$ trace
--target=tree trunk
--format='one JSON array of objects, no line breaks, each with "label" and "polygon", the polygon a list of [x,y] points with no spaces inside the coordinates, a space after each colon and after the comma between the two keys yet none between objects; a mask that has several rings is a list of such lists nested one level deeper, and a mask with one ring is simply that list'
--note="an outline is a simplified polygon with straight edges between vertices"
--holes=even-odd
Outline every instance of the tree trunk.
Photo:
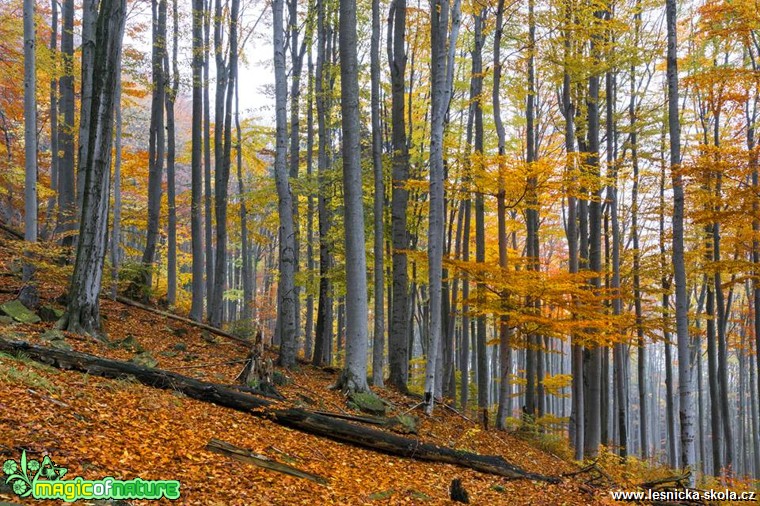
[{"label": "tree trunk", "polygon": [[280,277],[278,293],[278,319],[281,323],[279,365],[289,368],[294,367],[296,363],[296,338],[294,288],[295,256],[295,241],[292,208],[292,196],[286,163],[287,145],[287,130],[285,56],[283,25],[283,0],[273,0],[273,36],[275,79],[276,113],[276,134],[275,175],[278,197],[279,225],[279,239]]},{"label": "tree trunk", "polygon": [[[676,319],[679,372],[679,396],[680,400],[679,411],[681,446],[681,455],[680,468],[691,471],[695,464],[694,392],[688,323],[688,301],[684,255],[684,198],[683,179],[679,171],[681,160],[678,75],[677,62],[677,6],[675,0],[666,0],[667,48],[668,120],[670,140],[670,162],[673,191],[672,242],[673,246],[672,255],[676,301]],[[688,481],[690,486],[694,486],[696,473],[691,473]]]},{"label": "tree trunk", "polygon": [[388,382],[403,391],[407,389],[409,359],[407,346],[408,324],[408,292],[409,288],[407,250],[409,246],[409,237],[407,227],[407,211],[409,194],[406,184],[409,174],[409,157],[404,113],[405,75],[407,58],[405,49],[407,0],[393,0],[390,9],[387,43],[388,61],[390,66],[392,103],[391,110],[392,136],[392,172],[391,233],[393,250],[392,255],[392,305],[389,340],[389,363],[390,373]]},{"label": "tree trunk", "polygon": [[[311,190],[308,195],[307,208],[307,237],[306,241],[307,257],[307,270],[309,274],[309,280],[307,284],[306,319],[304,358],[308,361],[312,360],[314,344],[314,312],[313,273],[315,268],[314,261],[314,221],[315,205],[314,194]],[[313,174],[314,123],[313,113],[314,91],[314,72],[311,45],[309,45],[308,56],[307,127],[307,144],[306,163],[307,179],[311,182]]]},{"label": "tree trunk", "polygon": [[192,38],[193,48],[192,71],[192,121],[191,144],[191,232],[192,254],[192,301],[190,313],[190,318],[196,321],[201,321],[203,314],[204,287],[203,280],[204,263],[203,236],[203,227],[201,210],[202,202],[202,136],[203,99],[202,94],[204,85],[202,79],[203,55],[203,39],[202,26],[204,11],[204,0],[193,0]]},{"label": "tree trunk", "polygon": [[63,74],[60,79],[60,104],[63,120],[59,125],[58,137],[59,141],[58,180],[58,223],[56,228],[57,232],[63,234],[62,243],[65,247],[73,244],[73,238],[76,227],[75,175],[74,166],[74,140],[73,133],[75,126],[74,71],[73,59],[74,51],[74,0],[62,0],[62,18],[61,49],[63,61]]},{"label": "tree trunk", "polygon": [[205,273],[206,277],[205,290],[207,319],[210,320],[214,281],[214,259],[213,236],[212,209],[213,190],[211,185],[212,179],[210,120],[210,82],[209,78],[210,56],[210,40],[211,0],[208,0],[205,6],[205,11],[203,16],[204,22],[203,81],[203,101],[204,177],[204,216],[205,226],[204,230],[205,240]]},{"label": "tree trunk", "polygon": [[167,89],[165,93],[166,121],[167,129],[167,185],[168,217],[167,272],[167,301],[170,307],[176,305],[177,277],[177,222],[175,196],[176,191],[175,180],[176,139],[175,118],[175,103],[179,88],[178,45],[178,33],[179,29],[177,0],[173,0],[173,24],[171,68],[168,55],[168,51],[164,51],[164,73],[167,79],[171,76],[171,85]]},{"label": "tree trunk", "polygon": [[345,390],[353,392],[368,391],[367,379],[368,313],[364,217],[362,197],[362,183],[358,70],[356,23],[356,0],[340,0],[340,15],[339,38],[341,89],[343,180],[344,204],[346,293],[345,297],[346,313],[346,359],[343,371],[338,383]]},{"label": "tree trunk", "polygon": [[113,178],[114,178],[113,188],[114,204],[113,221],[110,241],[111,245],[110,255],[111,259],[111,279],[112,277],[111,298],[116,299],[118,292],[119,270],[122,255],[121,244],[121,218],[122,206],[121,183],[122,145],[122,123],[121,96],[122,92],[121,73],[121,55],[119,55],[119,62],[117,70],[115,95],[114,99],[115,105],[115,124],[114,153],[115,157]]},{"label": "tree trunk", "polygon": [[36,81],[36,59],[35,50],[36,46],[35,23],[35,0],[24,0],[23,9],[24,55],[24,120],[25,166],[25,230],[24,239],[29,242],[37,242],[37,124]]},{"label": "tree trunk", "polygon": [[88,162],[87,157],[90,151],[88,146],[93,95],[93,72],[95,47],[96,26],[99,0],[84,0],[82,7],[82,29],[81,33],[82,41],[81,68],[81,94],[77,175],[76,194],[78,211],[81,215],[85,179],[84,172]]},{"label": "tree trunk", "polygon": [[93,99],[88,161],[85,173],[85,178],[82,219],[80,225],[77,255],[69,289],[69,302],[66,312],[57,326],[73,332],[101,336],[101,327],[99,311],[99,299],[104,260],[107,247],[107,234],[109,203],[109,190],[115,90],[126,15],[126,0],[103,0],[97,24],[93,89]]},{"label": "tree trunk", "polygon": [[382,160],[382,141],[380,101],[380,54],[379,50],[380,34],[380,5],[379,0],[372,0],[372,26],[370,55],[371,61],[371,113],[372,135],[372,152],[374,187],[374,240],[373,245],[374,261],[373,265],[374,273],[374,320],[373,335],[372,384],[379,387],[383,387],[384,344],[385,320],[384,303],[384,254],[383,250],[384,232],[384,215],[385,199],[384,174]]},{"label": "tree trunk", "polygon": [[164,109],[165,93],[165,78],[163,70],[164,56],[166,49],[166,13],[167,9],[166,0],[152,0],[152,81],[153,85],[152,96],[149,149],[148,208],[148,218],[146,242],[142,258],[143,269],[142,279],[137,282],[141,284],[141,299],[146,302],[149,297],[152,283],[156,250],[159,232],[162,188],[162,179],[165,145]]}]

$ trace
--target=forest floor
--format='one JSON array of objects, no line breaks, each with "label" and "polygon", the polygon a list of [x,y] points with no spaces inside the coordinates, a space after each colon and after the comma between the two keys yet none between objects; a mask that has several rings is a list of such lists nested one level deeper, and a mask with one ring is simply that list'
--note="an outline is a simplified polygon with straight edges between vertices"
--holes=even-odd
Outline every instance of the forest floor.
[{"label": "forest floor", "polygon": [[[170,480],[181,481],[179,504],[212,505],[449,504],[449,484],[458,477],[469,494],[471,505],[564,505],[613,504],[608,492],[642,480],[636,473],[609,474],[616,483],[592,481],[588,472],[565,478],[558,484],[527,480],[511,480],[446,464],[430,463],[386,455],[288,429],[268,420],[192,399],[173,391],[159,390],[128,380],[113,380],[70,371],[62,371],[24,359],[0,354],[0,460],[19,458],[24,449],[31,459],[49,455],[56,464],[68,467],[68,477]],[[111,343],[130,337],[129,346],[115,347],[66,332],[64,342],[74,350],[118,360],[132,360],[136,350],[145,350],[158,360],[157,367],[216,383],[233,384],[243,364],[227,362],[245,359],[247,351],[231,340],[202,333],[198,328],[104,298],[100,308]],[[412,413],[420,418],[419,439],[442,446],[501,456],[528,471],[556,476],[579,470],[579,465],[540,448],[541,437],[487,429],[451,410],[438,407],[433,417],[426,417],[419,408]],[[352,414],[342,393],[328,388],[336,380],[336,371],[302,364],[294,371],[283,371],[289,382],[277,389],[286,397],[285,405]],[[213,437],[327,478],[326,486],[228,459],[204,448]],[[42,303],[60,308],[54,300],[66,290],[68,271],[55,263],[55,248],[49,245],[34,248],[39,270],[36,275]],[[0,230],[0,303],[13,299],[22,282],[14,272],[23,244]],[[49,345],[43,336],[55,323],[0,323],[0,338]],[[392,414],[405,413],[420,401],[382,387],[373,390],[393,405]],[[5,485],[0,485],[0,502],[44,504],[46,502],[20,499]],[[651,470],[650,479],[663,471]],[[131,504],[148,504],[152,501],[136,501]]]}]

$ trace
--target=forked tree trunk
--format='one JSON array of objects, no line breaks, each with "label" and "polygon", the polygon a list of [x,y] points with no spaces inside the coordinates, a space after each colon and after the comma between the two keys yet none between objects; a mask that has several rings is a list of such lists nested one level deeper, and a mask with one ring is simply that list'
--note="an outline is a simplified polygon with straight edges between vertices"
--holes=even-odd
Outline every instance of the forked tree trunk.
[{"label": "forked tree trunk", "polygon": [[97,336],[101,336],[101,326],[99,310],[99,299],[105,254],[107,248],[110,172],[115,93],[126,14],[126,0],[103,0],[97,24],[93,89],[93,98],[88,163],[85,172],[83,207],[76,260],[69,290],[69,302],[66,312],[57,325],[69,331]]}]

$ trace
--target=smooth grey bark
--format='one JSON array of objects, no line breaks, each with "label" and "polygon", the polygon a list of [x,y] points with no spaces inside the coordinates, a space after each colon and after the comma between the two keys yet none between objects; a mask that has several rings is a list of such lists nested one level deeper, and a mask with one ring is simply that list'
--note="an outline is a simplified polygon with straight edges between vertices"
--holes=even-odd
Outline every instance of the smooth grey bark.
[{"label": "smooth grey bark", "polygon": [[58,84],[57,78],[58,72],[58,23],[58,0],[51,0],[51,30],[49,48],[52,64],[49,94],[50,147],[50,169],[51,189],[54,193],[48,198],[44,227],[40,235],[46,240],[50,239],[51,230],[54,226],[54,216],[56,197],[58,190],[58,98],[57,88]]},{"label": "smooth grey bark", "polygon": [[205,258],[205,274],[206,278],[205,289],[207,319],[210,320],[211,310],[211,300],[213,296],[214,276],[214,258],[213,235],[212,208],[213,193],[212,184],[211,140],[210,125],[210,82],[209,78],[210,66],[210,51],[211,45],[210,41],[211,0],[204,1],[203,27],[203,145],[204,167],[204,216]]},{"label": "smooth grey bark", "polygon": [[407,212],[409,193],[406,184],[409,177],[409,158],[404,111],[405,77],[407,57],[405,50],[406,24],[406,0],[393,0],[390,7],[388,26],[387,48],[391,79],[392,171],[391,216],[392,256],[392,298],[389,340],[389,383],[405,392],[407,388],[409,357],[407,343],[407,336],[409,331],[408,294],[409,288],[407,250],[409,246],[409,233],[407,227]]},{"label": "smooth grey bark", "polygon": [[166,161],[167,173],[167,212],[168,216],[167,267],[167,301],[170,306],[176,305],[177,285],[177,227],[175,170],[176,148],[175,104],[179,89],[180,78],[178,65],[179,21],[177,0],[173,0],[172,15],[173,22],[171,68],[169,58],[168,51],[164,50],[164,74],[169,84],[165,92],[166,125],[167,135],[167,157]]},{"label": "smooth grey bark", "polygon": [[[602,430],[601,392],[603,379],[601,375],[602,363],[602,350],[600,346],[587,350],[586,371],[588,394],[585,399],[586,409],[586,428],[584,454],[588,457],[596,457],[601,442]],[[601,187],[595,182],[600,180],[599,159],[599,136],[600,132],[599,111],[599,95],[600,79],[598,73],[592,73],[588,79],[587,113],[588,121],[588,176],[594,181],[591,185]],[[601,236],[602,223],[600,190],[594,189],[594,194],[588,205],[588,268],[594,274],[590,281],[592,289],[599,293],[601,287],[602,265]],[[591,43],[591,53],[594,60],[599,60],[599,47],[600,41],[594,36]],[[598,10],[593,16],[598,19],[602,15]]]},{"label": "smooth grey bark", "polygon": [[[307,232],[306,243],[307,257],[306,261],[309,274],[309,280],[307,288],[304,357],[307,361],[311,361],[313,356],[314,342],[314,310],[313,273],[315,268],[314,255],[314,226],[315,200],[313,191],[309,191],[307,199]],[[312,45],[310,44],[308,49],[307,66],[308,70],[307,97],[307,139],[306,166],[307,180],[311,182],[313,177],[314,123],[314,113],[313,109],[314,99],[314,68],[312,60]]]},{"label": "smooth grey bark", "polygon": [[430,185],[428,231],[428,270],[430,317],[430,338],[426,364],[424,393],[427,413],[433,414],[437,359],[442,337],[443,324],[442,305],[442,266],[444,239],[444,141],[445,119],[452,91],[454,56],[460,21],[460,0],[455,0],[452,6],[448,0],[431,0],[431,117],[430,140]]},{"label": "smooth grey bark", "polygon": [[204,85],[202,80],[203,60],[203,28],[204,4],[203,0],[193,0],[192,9],[192,45],[193,49],[192,68],[192,116],[191,139],[191,237],[192,259],[192,298],[190,316],[192,320],[201,321],[203,314],[204,289],[203,276],[205,262],[203,245],[202,200],[203,193],[202,150],[203,91]]},{"label": "smooth grey bark", "polygon": [[242,277],[243,294],[242,307],[242,320],[250,320],[251,316],[253,293],[251,270],[250,251],[247,219],[248,213],[245,201],[246,197],[243,178],[242,169],[243,162],[242,157],[242,133],[240,121],[239,102],[239,86],[235,86],[235,117],[236,139],[236,160],[239,204],[240,208],[239,213],[241,224],[240,238],[241,268],[240,276]]},{"label": "smooth grey bark", "polygon": [[99,299],[104,262],[108,239],[109,192],[115,91],[126,15],[126,0],[103,0],[97,24],[93,78],[93,97],[88,162],[85,172],[82,219],[80,225],[76,259],[69,289],[69,301],[65,314],[57,325],[65,330],[102,337],[99,309]]},{"label": "smooth grey bark", "polygon": [[25,225],[24,239],[29,242],[37,242],[37,212],[38,208],[37,199],[37,135],[36,126],[37,122],[36,83],[36,58],[35,51],[36,47],[35,24],[35,0],[24,0],[23,7],[24,57],[24,125],[25,161],[25,191],[24,195],[25,209],[24,221]]},{"label": "smooth grey bark", "polygon": [[155,256],[158,239],[160,220],[163,169],[165,150],[165,124],[164,120],[165,82],[163,67],[166,48],[166,18],[167,4],[166,0],[152,0],[152,81],[153,87],[152,96],[149,147],[148,151],[149,161],[148,192],[148,216],[145,248],[143,252],[142,261],[144,268],[141,279],[136,281],[143,286],[140,295],[143,300],[148,298],[152,284]]},{"label": "smooth grey bark", "polygon": [[[291,65],[290,74],[291,78],[290,103],[290,126],[289,173],[291,178],[297,178],[300,165],[300,98],[301,88],[300,84],[303,59],[306,48],[307,40],[306,36],[299,47],[298,38],[299,34],[298,19],[298,0],[288,0],[287,5],[289,17],[289,21]],[[295,237],[295,267],[296,276],[300,268],[300,235],[299,200],[297,196],[293,200],[293,218]],[[296,330],[296,339],[298,340],[301,332],[300,317],[300,297],[301,287],[296,283],[294,296],[295,306]]]},{"label": "smooth grey bark", "polygon": [[331,219],[328,207],[329,203],[327,188],[327,172],[330,161],[330,128],[328,124],[328,116],[331,105],[330,96],[332,89],[329,77],[329,57],[331,45],[331,26],[327,16],[325,2],[317,2],[317,24],[318,40],[315,91],[319,139],[318,154],[318,225],[320,258],[319,263],[319,296],[315,334],[315,346],[313,363],[318,366],[331,364],[332,357],[333,325],[332,283],[330,277],[331,259],[329,233],[331,226]]},{"label": "smooth grey bark", "polygon": [[121,246],[121,218],[122,206],[121,183],[122,145],[122,130],[123,124],[121,108],[121,97],[122,93],[121,74],[121,53],[117,70],[115,96],[114,100],[115,106],[114,166],[113,179],[113,192],[114,204],[113,219],[110,242],[111,242],[110,256],[111,260],[111,276],[112,280],[111,291],[111,298],[116,299],[118,288],[118,277],[120,264],[122,255]]},{"label": "smooth grey bark", "polygon": [[[501,43],[503,32],[504,0],[499,0],[497,6],[493,53],[493,78],[492,97],[494,121],[498,140],[499,170],[499,185],[497,197],[497,215],[499,263],[502,270],[506,271],[508,267],[508,246],[506,228],[507,217],[506,204],[505,173],[506,169],[504,157],[506,153],[506,136],[501,114],[500,90],[502,73],[501,50]],[[498,409],[496,419],[496,426],[500,429],[506,429],[506,422],[512,411],[512,403],[510,379],[511,365],[511,333],[508,316],[502,314],[499,318],[499,351],[500,367],[499,374]],[[503,312],[507,310],[509,294],[505,289],[501,294]]]},{"label": "smooth grey bark", "polygon": [[295,366],[297,345],[296,341],[294,288],[295,256],[295,241],[292,208],[292,196],[286,163],[287,147],[287,96],[285,68],[285,50],[283,18],[284,0],[272,0],[273,16],[273,40],[275,79],[276,117],[276,147],[274,171],[278,196],[279,225],[279,253],[280,276],[278,294],[278,312],[280,324],[280,348],[278,362],[283,367],[290,368]]},{"label": "smooth grey bark", "polygon": [[[679,411],[681,450],[680,467],[685,470],[692,470],[696,461],[695,440],[695,427],[694,390],[688,322],[688,300],[684,259],[684,198],[683,179],[679,170],[681,161],[678,72],[677,51],[677,5],[675,0],[666,0],[667,50],[668,122],[670,142],[670,161],[673,197],[672,236],[672,256],[676,303],[675,313],[677,334],[679,373]],[[692,471],[688,480],[690,487],[695,485],[695,473]]]},{"label": "smooth grey bark", "polygon": [[362,197],[362,174],[361,163],[359,94],[356,22],[356,0],[340,0],[339,40],[341,91],[343,177],[344,207],[346,291],[345,300],[345,316],[346,356],[345,365],[338,383],[345,391],[360,392],[369,390],[367,382],[368,317],[367,286],[364,217]]},{"label": "smooth grey bark", "polygon": [[[526,164],[530,167],[537,159],[535,123],[535,29],[534,0],[528,0],[528,42],[526,48],[528,53],[527,64],[527,74],[528,87],[526,99]],[[540,337],[531,331],[526,337],[526,364],[525,369],[526,381],[524,409],[529,418],[535,420],[537,406],[542,406],[542,379],[539,373],[541,364]],[[537,186],[537,179],[533,174],[527,178],[525,219],[527,231],[526,243],[527,269],[535,272],[539,272],[539,241],[538,234],[539,220]],[[540,302],[533,297],[529,296],[525,302],[530,311],[540,312]],[[538,416],[543,415],[543,409],[538,409]]]},{"label": "smooth grey bark", "polygon": [[72,246],[76,225],[75,171],[74,166],[74,140],[73,133],[75,126],[74,71],[73,59],[74,55],[74,43],[73,39],[74,25],[74,0],[63,0],[62,7],[61,55],[63,62],[63,74],[59,81],[60,89],[62,121],[59,125],[58,137],[59,141],[58,182],[58,221],[56,229],[57,233],[63,234],[62,241],[63,246]]},{"label": "smooth grey bark", "polygon": [[87,164],[88,149],[93,91],[93,74],[95,47],[96,26],[99,0],[84,0],[82,6],[82,23],[81,36],[82,40],[81,63],[81,85],[80,92],[81,96],[80,109],[79,140],[77,167],[76,194],[78,211],[81,215],[84,185],[84,171]]},{"label": "smooth grey bark", "polygon": [[[638,146],[638,110],[636,86],[637,67],[635,59],[630,68],[630,97],[628,109],[630,136],[631,161],[633,176],[631,195],[631,235],[633,251],[633,275],[634,305],[637,342],[637,374],[638,388],[640,453],[642,459],[647,460],[649,456],[649,435],[647,389],[647,352],[644,332],[641,287],[641,254],[638,219],[639,215],[639,196],[640,174]],[[641,28],[640,0],[637,0],[634,18],[634,51],[638,51],[639,36]]]},{"label": "smooth grey bark", "polygon": [[[749,166],[751,170],[751,185],[754,196],[752,203],[753,216],[752,225],[753,236],[751,257],[755,276],[752,281],[752,298],[753,318],[752,322],[755,336],[755,356],[757,364],[756,370],[760,371],[760,345],[760,217],[760,180],[758,168],[758,155],[755,149],[757,143],[756,134],[756,125],[758,98],[757,92],[752,98],[752,106],[748,100],[746,107],[747,131],[746,145],[749,156]],[[758,432],[758,419],[760,406],[755,406],[759,409],[753,409],[753,437],[754,459],[754,477],[760,476],[760,436]],[[751,395],[756,405],[760,396],[760,381],[758,385],[757,396]],[[757,61],[753,58],[753,70],[757,70]],[[751,368],[751,382],[756,380],[752,373],[753,369]],[[754,386],[751,394],[755,393]]]},{"label": "smooth grey bark", "polygon": [[[606,99],[606,132],[608,173],[607,196],[607,201],[610,211],[610,216],[612,260],[612,275],[610,281],[613,315],[618,316],[623,314],[621,286],[620,259],[621,234],[618,213],[618,171],[616,153],[615,137],[616,133],[614,104],[616,99],[616,79],[612,71],[608,71],[605,77]],[[615,343],[613,347],[614,391],[615,389],[616,408],[614,415],[618,438],[619,454],[624,460],[631,451],[628,433],[628,394],[626,386],[626,381],[628,366],[628,360],[625,343]]]},{"label": "smooth grey bark", "polygon": [[374,227],[373,246],[374,260],[373,264],[374,286],[374,315],[372,369],[372,385],[383,387],[385,315],[384,308],[384,252],[383,248],[384,236],[384,218],[383,214],[385,202],[384,174],[382,160],[382,139],[380,101],[380,51],[379,47],[380,37],[380,5],[379,0],[372,0],[372,25],[370,55],[371,93],[372,154],[374,187],[374,199],[373,203],[374,217],[373,221]]}]

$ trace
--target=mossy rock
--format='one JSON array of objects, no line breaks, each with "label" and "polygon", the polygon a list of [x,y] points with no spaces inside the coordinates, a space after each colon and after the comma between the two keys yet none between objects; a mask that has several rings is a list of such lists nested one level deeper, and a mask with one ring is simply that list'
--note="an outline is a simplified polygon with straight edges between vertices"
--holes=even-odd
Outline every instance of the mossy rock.
[{"label": "mossy rock", "polygon": [[395,416],[391,420],[392,425],[391,427],[393,431],[403,434],[418,434],[419,420],[416,416],[405,414]]},{"label": "mossy rock", "polygon": [[369,499],[372,500],[384,500],[388,499],[394,495],[395,491],[394,489],[388,489],[388,490],[377,492],[372,493],[369,495]]},{"label": "mossy rock", "polygon": [[158,365],[158,361],[152,356],[150,352],[142,352],[137,354],[129,361],[131,362],[144,367],[153,368]]},{"label": "mossy rock", "polygon": [[53,322],[57,321],[64,315],[64,311],[53,306],[49,305],[42,305],[38,310],[38,314],[43,322]]},{"label": "mossy rock", "polygon": [[32,324],[40,323],[41,321],[40,317],[25,306],[18,300],[15,299],[0,305],[0,311],[1,311],[18,322]]},{"label": "mossy rock", "polygon": [[348,406],[353,409],[379,416],[384,416],[386,412],[386,406],[382,399],[373,393],[367,392],[360,393],[354,393],[349,396]]},{"label": "mossy rock", "polygon": [[114,343],[114,345],[120,348],[137,353],[141,353],[144,352],[144,348],[140,344],[133,335],[129,334],[125,338],[121,340]]},{"label": "mossy rock", "polygon": [[52,329],[46,331],[40,335],[40,339],[44,341],[61,341],[65,340],[65,336],[62,331],[56,329]]},{"label": "mossy rock", "polygon": [[11,317],[6,315],[0,315],[0,324],[7,325],[13,324],[15,320]]},{"label": "mossy rock", "polygon": [[186,352],[187,350],[187,346],[185,343],[181,342],[177,343],[171,348],[174,350],[180,352]]}]

